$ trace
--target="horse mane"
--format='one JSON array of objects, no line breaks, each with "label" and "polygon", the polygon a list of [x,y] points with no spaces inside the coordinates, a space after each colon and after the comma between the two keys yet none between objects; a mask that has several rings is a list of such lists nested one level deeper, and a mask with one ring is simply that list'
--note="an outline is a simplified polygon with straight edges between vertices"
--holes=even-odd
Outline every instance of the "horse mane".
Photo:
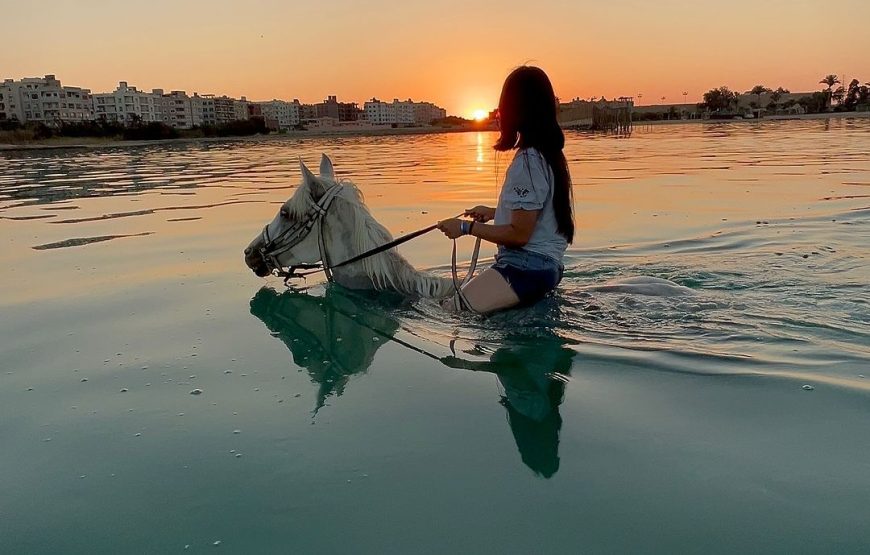
[{"label": "horse mane", "polygon": [[[440,298],[452,295],[454,291],[452,280],[417,271],[395,248],[364,259],[347,267],[349,272],[354,267],[361,267],[366,276],[370,279],[375,289],[382,290],[392,289],[407,295]],[[350,239],[353,246],[353,253],[358,254],[385,244],[393,240],[392,234],[374,218],[365,203],[363,193],[352,181],[345,179],[334,181],[321,177],[317,179],[327,187],[337,184],[343,186],[333,202],[332,209],[341,212],[341,219],[349,225],[352,235]],[[316,202],[307,186],[301,186],[284,206],[295,220],[304,218],[306,213]]]}]

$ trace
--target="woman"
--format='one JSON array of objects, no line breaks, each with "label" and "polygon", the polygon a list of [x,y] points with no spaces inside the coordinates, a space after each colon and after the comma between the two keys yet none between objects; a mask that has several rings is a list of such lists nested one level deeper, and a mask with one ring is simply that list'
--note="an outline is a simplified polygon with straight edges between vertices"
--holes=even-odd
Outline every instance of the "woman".
[{"label": "woman", "polygon": [[477,206],[464,212],[473,220],[450,219],[439,222],[439,229],[452,239],[465,235],[472,235],[499,245],[495,264],[471,280],[462,290],[464,301],[474,311],[484,313],[533,303],[541,299],[558,285],[562,277],[564,252],[574,236],[573,201],[570,175],[563,151],[564,135],[557,121],[557,100],[547,75],[540,68],[524,66],[516,69],[505,80],[499,102],[498,111],[500,135],[494,147],[498,151],[518,150],[508,168],[496,208]]}]

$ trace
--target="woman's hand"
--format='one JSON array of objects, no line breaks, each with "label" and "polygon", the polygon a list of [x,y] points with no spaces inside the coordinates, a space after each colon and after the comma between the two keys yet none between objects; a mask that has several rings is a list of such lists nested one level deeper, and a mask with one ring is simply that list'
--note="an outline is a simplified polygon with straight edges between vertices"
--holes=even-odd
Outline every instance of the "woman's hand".
[{"label": "woman's hand", "polygon": [[495,209],[487,206],[479,205],[465,211],[464,215],[470,217],[478,222],[484,223],[492,220],[495,216]]},{"label": "woman's hand", "polygon": [[463,235],[461,228],[462,220],[455,218],[449,218],[451,219],[444,220],[438,223],[438,229],[444,233],[449,239],[455,239]]}]

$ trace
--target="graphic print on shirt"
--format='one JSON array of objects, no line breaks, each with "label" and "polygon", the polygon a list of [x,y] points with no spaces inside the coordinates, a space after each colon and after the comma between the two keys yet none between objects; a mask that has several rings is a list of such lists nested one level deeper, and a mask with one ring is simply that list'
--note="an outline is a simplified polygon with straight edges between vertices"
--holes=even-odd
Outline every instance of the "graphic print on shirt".
[{"label": "graphic print on shirt", "polygon": [[530,192],[528,188],[523,187],[515,186],[514,191],[517,196],[521,198],[525,198],[529,193]]}]

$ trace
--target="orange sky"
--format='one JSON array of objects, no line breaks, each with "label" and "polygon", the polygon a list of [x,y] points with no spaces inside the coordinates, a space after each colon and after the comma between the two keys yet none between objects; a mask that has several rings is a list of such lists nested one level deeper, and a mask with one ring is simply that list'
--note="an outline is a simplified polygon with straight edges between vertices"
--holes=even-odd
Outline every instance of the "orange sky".
[{"label": "orange sky", "polygon": [[317,102],[329,94],[360,103],[371,97],[432,100],[454,114],[469,116],[475,109],[495,106],[503,77],[515,66],[529,61],[549,72],[560,98],[644,94],[638,104],[682,102],[685,90],[689,101],[698,101],[705,90],[724,84],[742,92],[756,84],[800,90],[816,90],[821,77],[829,72],[870,81],[870,36],[865,28],[870,18],[870,1],[842,0],[832,3],[815,0],[732,0],[726,3],[703,0],[535,1],[503,0],[499,3],[447,0],[433,4],[376,0],[365,3],[337,0],[305,3],[256,0],[235,3],[224,0],[150,0],[144,3],[101,0],[43,0],[37,3],[14,2],[3,8],[4,46],[0,51],[0,79],[55,74],[66,84],[89,87],[96,92],[109,91],[122,79],[142,89],[160,88],[242,96],[258,100],[278,98]]}]

